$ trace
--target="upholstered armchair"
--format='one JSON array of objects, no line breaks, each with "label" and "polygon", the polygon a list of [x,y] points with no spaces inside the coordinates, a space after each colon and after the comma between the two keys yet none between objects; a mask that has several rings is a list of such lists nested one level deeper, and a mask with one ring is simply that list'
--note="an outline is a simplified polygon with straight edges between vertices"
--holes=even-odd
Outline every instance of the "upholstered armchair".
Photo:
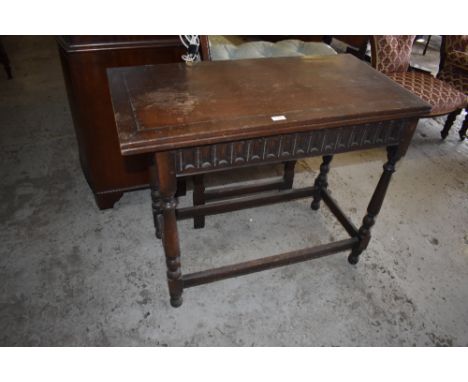
[{"label": "upholstered armchair", "polygon": [[449,83],[436,78],[424,72],[416,71],[408,71],[410,64],[410,56],[415,37],[405,35],[393,36],[372,36],[371,40],[372,58],[372,63],[373,67],[382,72],[405,88],[431,105],[433,110],[426,117],[434,117],[449,114],[442,133],[449,130],[455,119],[462,109],[467,107],[468,103],[468,98],[464,93],[453,86]]},{"label": "upholstered armchair", "polygon": [[[461,36],[444,36],[442,40],[440,65],[437,78],[448,83],[466,95],[468,95],[468,35],[463,35]],[[468,126],[468,114],[467,112],[462,127],[459,132],[460,139],[465,139]],[[442,136],[445,138],[448,134],[450,125],[447,130],[442,132]]]}]

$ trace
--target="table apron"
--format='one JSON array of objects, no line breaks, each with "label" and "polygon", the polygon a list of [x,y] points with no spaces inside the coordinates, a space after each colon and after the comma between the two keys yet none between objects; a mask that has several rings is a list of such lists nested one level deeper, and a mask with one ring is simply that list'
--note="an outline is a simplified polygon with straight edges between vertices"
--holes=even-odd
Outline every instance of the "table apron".
[{"label": "table apron", "polygon": [[410,119],[392,120],[326,129],[319,129],[296,133],[276,135],[193,147],[174,150],[177,175],[185,175],[215,171],[258,164],[281,162],[322,155],[327,155],[345,152],[394,145],[398,145],[405,137],[405,132],[410,128],[413,121]]}]

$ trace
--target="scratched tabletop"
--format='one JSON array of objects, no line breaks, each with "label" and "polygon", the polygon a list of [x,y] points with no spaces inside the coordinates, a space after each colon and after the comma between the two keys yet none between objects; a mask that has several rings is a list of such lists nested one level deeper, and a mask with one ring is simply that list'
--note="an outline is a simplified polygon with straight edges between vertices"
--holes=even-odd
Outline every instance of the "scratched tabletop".
[{"label": "scratched tabletop", "polygon": [[401,118],[417,117],[430,110],[427,104],[365,63],[350,55],[344,54],[331,56],[272,58],[241,60],[154,65],[108,69],[109,84],[122,154],[126,155],[191,146],[195,142],[203,144],[318,129]]}]

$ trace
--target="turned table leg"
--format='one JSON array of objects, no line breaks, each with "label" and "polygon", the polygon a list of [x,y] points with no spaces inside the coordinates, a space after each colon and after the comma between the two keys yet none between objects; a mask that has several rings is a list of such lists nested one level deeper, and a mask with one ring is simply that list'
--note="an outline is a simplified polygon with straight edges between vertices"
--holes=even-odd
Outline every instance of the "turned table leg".
[{"label": "turned table leg", "polygon": [[313,200],[310,207],[314,210],[318,210],[320,206],[320,202],[322,198],[322,189],[327,189],[328,185],[327,177],[330,167],[330,163],[333,158],[332,154],[323,156],[323,161],[320,167],[320,172],[316,179],[314,184],[315,188],[313,196]]},{"label": "turned table leg", "polygon": [[360,255],[368,246],[371,236],[371,228],[375,223],[375,219],[381,209],[386,192],[392,176],[395,170],[395,165],[398,159],[398,146],[389,146],[387,149],[387,155],[388,159],[383,167],[384,171],[373,194],[370,202],[368,206],[367,213],[359,230],[358,237],[359,235],[359,241],[352,251],[348,258],[349,263],[353,264],[357,264]]},{"label": "turned table leg", "polygon": [[155,228],[155,235],[158,239],[162,239],[162,227],[163,219],[161,205],[161,198],[159,190],[158,170],[153,156],[150,160],[149,174],[151,194],[152,206],[153,219]]},{"label": "turned table leg", "polygon": [[162,232],[162,239],[166,259],[168,284],[170,296],[170,302],[173,307],[179,307],[182,303],[183,282],[181,270],[179,241],[176,217],[176,208],[177,202],[175,196],[177,189],[177,183],[173,153],[169,152],[161,152],[155,154],[155,168],[157,171],[157,176],[161,201],[160,205],[162,210],[163,217]]},{"label": "turned table leg", "polygon": [[280,190],[282,190],[291,189],[293,185],[294,179],[294,171],[296,163],[296,161],[288,161],[284,163],[284,165],[283,184],[281,185]]},{"label": "turned table leg", "polygon": [[[205,204],[205,192],[204,179],[204,175],[195,175],[193,178],[193,183],[194,187],[193,192],[193,205],[196,206]],[[194,229],[205,228],[205,216],[200,215],[194,217]]]}]

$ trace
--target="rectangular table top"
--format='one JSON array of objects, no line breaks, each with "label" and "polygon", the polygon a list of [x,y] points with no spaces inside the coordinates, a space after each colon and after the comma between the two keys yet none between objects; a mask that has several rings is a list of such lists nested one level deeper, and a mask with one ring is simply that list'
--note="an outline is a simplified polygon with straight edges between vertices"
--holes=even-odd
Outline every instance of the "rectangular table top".
[{"label": "rectangular table top", "polygon": [[348,54],[334,56],[294,57],[225,61],[151,65],[145,66],[108,69],[109,83],[122,154],[127,155],[243,139],[395,119],[418,117],[430,111],[429,105],[365,63]]}]

